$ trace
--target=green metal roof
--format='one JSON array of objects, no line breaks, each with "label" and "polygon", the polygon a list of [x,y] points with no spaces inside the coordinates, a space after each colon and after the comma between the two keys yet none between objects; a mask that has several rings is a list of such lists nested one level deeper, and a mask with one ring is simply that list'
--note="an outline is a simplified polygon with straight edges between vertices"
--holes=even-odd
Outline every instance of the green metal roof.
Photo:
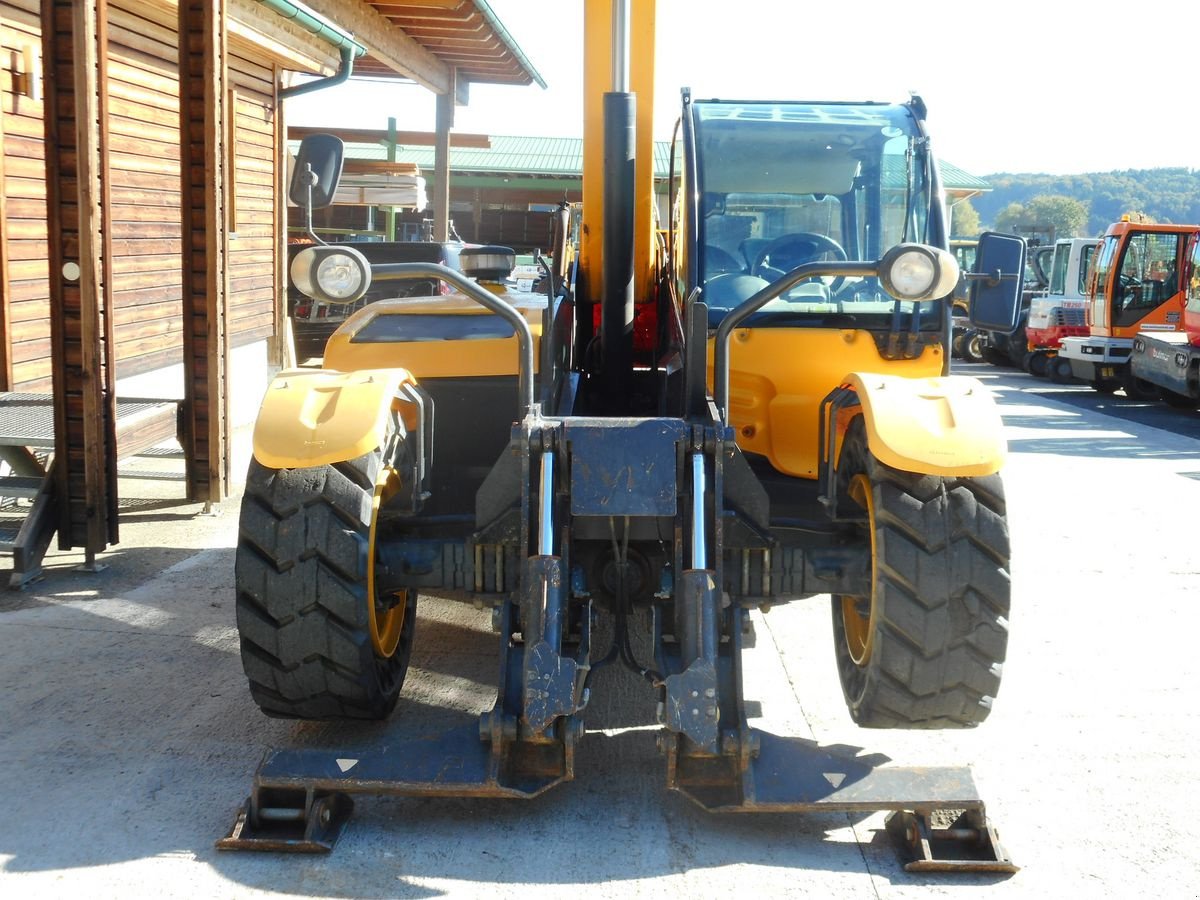
[{"label": "green metal roof", "polygon": [[[583,140],[579,138],[508,136],[490,136],[490,148],[450,147],[450,166],[454,174],[486,173],[507,175],[548,176],[579,178],[583,167]],[[952,190],[984,191],[992,189],[988,183],[942,160],[940,164],[944,189]],[[417,164],[427,178],[432,174],[434,166],[434,148],[430,146],[398,146],[396,154],[396,162]],[[387,159],[387,149],[381,144],[347,143],[345,148],[346,156],[353,159],[382,160]],[[654,145],[654,170],[657,180],[669,177],[671,141],[657,141]]]},{"label": "green metal roof", "polygon": [[947,162],[943,159],[939,159],[939,166],[944,189],[990,191],[992,186],[986,181],[968,173],[955,165]]}]

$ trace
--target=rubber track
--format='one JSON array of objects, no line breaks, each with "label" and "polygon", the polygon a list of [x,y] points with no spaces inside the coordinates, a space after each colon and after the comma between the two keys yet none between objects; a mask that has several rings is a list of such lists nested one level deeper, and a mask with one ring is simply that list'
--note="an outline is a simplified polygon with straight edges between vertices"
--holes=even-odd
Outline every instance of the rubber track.
[{"label": "rubber track", "polygon": [[999,476],[953,479],[899,472],[868,456],[866,468],[873,485],[877,527],[879,612],[872,654],[865,668],[858,668],[849,657],[842,628],[840,598],[833,600],[837,660],[847,703],[855,722],[866,727],[930,728],[971,727],[986,719],[998,691],[1007,647],[1011,592],[1008,535],[1002,482]]},{"label": "rubber track", "polygon": [[349,463],[305,469],[273,470],[252,462],[242,503],[236,559],[237,619],[243,664],[254,700],[267,715],[291,718],[383,718],[394,708],[406,666],[412,633],[412,614],[407,619],[401,646],[392,660],[377,660],[371,645],[365,583],[372,490],[378,461],[370,454]]}]

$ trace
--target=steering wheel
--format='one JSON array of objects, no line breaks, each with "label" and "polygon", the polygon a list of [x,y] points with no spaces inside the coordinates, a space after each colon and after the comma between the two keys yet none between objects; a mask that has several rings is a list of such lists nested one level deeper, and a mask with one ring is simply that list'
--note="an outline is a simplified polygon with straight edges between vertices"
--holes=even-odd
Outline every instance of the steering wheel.
[{"label": "steering wheel", "polygon": [[703,273],[706,278],[729,272],[742,272],[742,266],[732,254],[717,245],[707,244],[703,246],[703,258],[704,262]]},{"label": "steering wheel", "polygon": [[[795,248],[791,254],[801,258],[802,262],[809,262],[826,253],[832,254],[835,259],[844,261],[848,259],[848,255],[838,242],[825,235],[812,232],[794,232],[784,234],[770,241],[759,249],[750,267],[750,274],[766,278],[771,282],[785,274],[785,270],[772,266],[767,262],[773,253],[778,253],[786,248]],[[836,276],[828,284],[830,292],[835,293],[845,281],[845,276]]]}]

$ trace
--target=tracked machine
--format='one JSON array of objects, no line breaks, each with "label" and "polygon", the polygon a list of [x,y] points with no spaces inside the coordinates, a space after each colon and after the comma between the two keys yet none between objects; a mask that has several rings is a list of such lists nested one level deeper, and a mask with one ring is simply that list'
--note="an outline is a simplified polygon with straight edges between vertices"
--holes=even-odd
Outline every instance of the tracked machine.
[{"label": "tracked machine", "polygon": [[1087,315],[1087,276],[1091,259],[1099,242],[1095,239],[1081,238],[1063,238],[1055,241],[1048,289],[1045,295],[1032,299],[1026,330],[1027,351],[1021,366],[1036,377],[1049,377],[1058,383],[1068,383],[1074,378],[1069,360],[1058,358],[1063,338],[1088,336]]},{"label": "tracked machine", "polygon": [[[905,103],[732,102],[683,96],[672,158],[669,222],[655,223],[648,134],[653,62],[624,48],[625,5],[589,0],[587,128],[585,192],[577,257],[569,209],[558,213],[547,294],[510,294],[500,285],[511,261],[500,247],[463,251],[463,274],[429,263],[369,266],[346,247],[311,247],[296,280],[315,296],[351,302],[368,282],[439,277],[453,294],[368,304],[342,324],[327,345],[323,369],[280,373],[263,399],[243,505],[236,567],[238,626],[251,695],[267,715],[308,719],[385,719],[397,704],[414,640],[418,595],[462,594],[492,609],[501,660],[494,707],[468,729],[405,738],[401,721],[387,751],[363,754],[291,746],[268,752],[224,848],[320,850],[331,846],[356,794],[533,797],[570,778],[595,671],[608,663],[632,666],[655,692],[667,785],[713,811],[895,811],[889,824],[914,852],[912,867],[1010,869],[966,768],[874,768],[811,743],[752,729],[742,694],[743,634],[750,611],[801,598],[829,595],[838,672],[850,717],[864,728],[966,728],[985,721],[999,687],[1010,611],[1009,542],[1000,468],[1007,448],[992,396],[976,379],[949,376],[950,300],[959,272],[947,245],[941,189],[919,98]],[[978,328],[1014,330],[1025,244],[989,233],[980,240],[970,307]],[[653,36],[653,2],[632,4],[633,34]],[[598,615],[613,622],[610,646],[592,641]],[[948,829],[936,817],[945,809],[962,814]]]}]

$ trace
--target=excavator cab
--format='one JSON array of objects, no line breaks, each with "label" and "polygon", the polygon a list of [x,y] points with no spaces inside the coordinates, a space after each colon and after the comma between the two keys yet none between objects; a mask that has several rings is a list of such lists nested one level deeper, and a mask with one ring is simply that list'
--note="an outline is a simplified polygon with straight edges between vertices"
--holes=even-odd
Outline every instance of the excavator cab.
[{"label": "excavator cab", "polygon": [[1104,394],[1123,389],[1129,398],[1140,400],[1159,399],[1159,385],[1138,376],[1130,364],[1137,334],[1150,332],[1175,333],[1183,332],[1184,286],[1180,277],[1189,241],[1196,228],[1192,225],[1134,223],[1126,216],[1108,227],[1096,250],[1089,269],[1086,307],[1088,334],[1063,338],[1059,355],[1070,368],[1071,374]]}]

